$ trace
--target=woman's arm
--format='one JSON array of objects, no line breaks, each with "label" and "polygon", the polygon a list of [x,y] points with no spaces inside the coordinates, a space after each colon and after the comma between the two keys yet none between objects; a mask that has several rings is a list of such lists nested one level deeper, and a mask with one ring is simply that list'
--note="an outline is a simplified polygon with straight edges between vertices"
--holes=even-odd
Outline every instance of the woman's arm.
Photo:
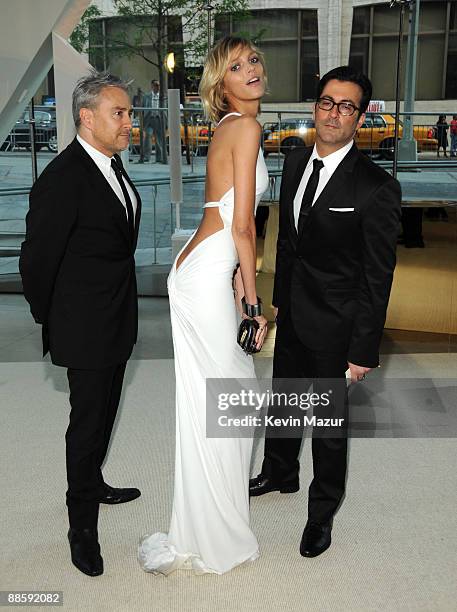
[{"label": "woman's arm", "polygon": [[234,212],[232,226],[232,233],[239,259],[241,275],[244,288],[246,301],[251,304],[257,303],[255,280],[256,274],[256,233],[254,213],[256,168],[257,159],[260,143],[261,127],[253,117],[245,116],[234,122],[232,136],[233,146],[232,150],[234,195]]},{"label": "woman's arm", "polygon": [[[256,277],[256,233],[254,213],[257,159],[260,145],[261,127],[253,117],[244,116],[233,123],[232,138],[233,179],[234,189],[234,212],[232,226],[232,233],[240,264],[237,283],[239,301],[243,296],[248,304],[257,304]],[[265,335],[267,320],[261,315],[256,318],[260,326],[257,338],[258,345],[263,343]]]}]

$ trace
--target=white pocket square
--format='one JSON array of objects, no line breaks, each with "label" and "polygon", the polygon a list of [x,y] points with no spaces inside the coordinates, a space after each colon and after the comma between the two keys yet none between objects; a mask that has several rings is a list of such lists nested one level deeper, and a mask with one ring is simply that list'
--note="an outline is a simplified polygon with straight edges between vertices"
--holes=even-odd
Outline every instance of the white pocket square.
[{"label": "white pocket square", "polygon": [[354,208],[331,208],[331,207],[327,210],[331,211],[340,212],[353,212],[354,210]]}]

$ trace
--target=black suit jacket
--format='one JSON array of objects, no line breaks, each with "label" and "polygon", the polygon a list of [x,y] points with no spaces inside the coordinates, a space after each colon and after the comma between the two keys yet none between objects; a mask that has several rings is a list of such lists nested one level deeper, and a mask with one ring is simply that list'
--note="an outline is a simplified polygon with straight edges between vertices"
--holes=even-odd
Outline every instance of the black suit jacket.
[{"label": "black suit jacket", "polygon": [[134,253],[136,246],[141,210],[141,200],[133,184],[129,181],[137,199],[134,241],[130,238],[125,208],[91,158],[76,139],[47,166],[34,185],[30,194],[30,207],[26,217],[26,237],[22,245],[19,265],[25,295],[35,320],[43,325],[43,356],[50,350],[53,363],[71,368],[98,369],[126,361],[129,357],[137,337],[137,298]]},{"label": "black suit jacket", "polygon": [[[379,346],[383,329],[396,259],[396,244],[400,226],[401,204],[401,191],[399,182],[359,152],[355,144],[339,165],[312,208],[299,237],[295,228],[293,209],[293,200],[313,148],[293,150],[284,163],[280,199],[280,213],[273,304],[279,308],[278,325],[289,310],[295,330],[302,343],[312,350],[331,352],[347,352],[348,361],[366,367],[376,367],[379,362]],[[336,212],[329,208],[354,208],[354,212]]]}]

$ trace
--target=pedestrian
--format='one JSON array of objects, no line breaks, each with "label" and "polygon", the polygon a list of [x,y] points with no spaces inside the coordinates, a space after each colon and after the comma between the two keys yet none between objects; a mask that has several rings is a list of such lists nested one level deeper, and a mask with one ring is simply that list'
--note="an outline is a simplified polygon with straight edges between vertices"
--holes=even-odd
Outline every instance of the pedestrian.
[{"label": "pedestrian", "polygon": [[438,143],[437,152],[437,157],[439,157],[440,148],[443,148],[444,157],[448,157],[447,152],[448,141],[447,136],[447,131],[449,128],[445,115],[440,115],[436,124],[436,131]]},{"label": "pedestrian", "polygon": [[164,149],[164,125],[163,117],[160,110],[160,86],[158,80],[151,80],[151,91],[144,95],[143,100],[143,106],[146,110],[144,112],[143,141],[143,156],[140,161],[148,162],[151,156],[152,142],[153,136],[155,140],[155,162],[161,163],[166,161],[166,155]]},{"label": "pedestrian", "polygon": [[454,114],[452,119],[450,123],[450,129],[451,143],[450,156],[452,157],[456,157],[457,155],[457,114]]}]

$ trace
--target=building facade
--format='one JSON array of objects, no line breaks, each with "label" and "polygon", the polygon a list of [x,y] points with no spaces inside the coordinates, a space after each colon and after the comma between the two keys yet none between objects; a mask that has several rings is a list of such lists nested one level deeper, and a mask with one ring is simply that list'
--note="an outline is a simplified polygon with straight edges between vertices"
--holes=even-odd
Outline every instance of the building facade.
[{"label": "building facade", "polygon": [[[318,77],[337,65],[351,63],[370,75],[374,88],[373,98],[386,100],[388,108],[394,97],[399,18],[399,6],[390,7],[388,1],[380,0],[250,0],[251,17],[238,23],[232,16],[215,16],[213,26],[216,37],[232,33],[246,34],[254,38],[265,55],[268,69],[270,90],[266,103],[277,106],[294,105],[301,107],[314,98]],[[416,109],[421,110],[453,110],[457,105],[457,0],[421,0],[417,54],[417,70]],[[134,79],[138,86],[145,88],[154,76],[154,69],[139,58],[108,58],[107,66],[105,51],[105,67]],[[99,28],[113,28],[117,19],[111,0],[95,0],[103,15]],[[407,10],[404,30],[407,34],[409,10]],[[406,35],[403,58],[406,56]]]}]

